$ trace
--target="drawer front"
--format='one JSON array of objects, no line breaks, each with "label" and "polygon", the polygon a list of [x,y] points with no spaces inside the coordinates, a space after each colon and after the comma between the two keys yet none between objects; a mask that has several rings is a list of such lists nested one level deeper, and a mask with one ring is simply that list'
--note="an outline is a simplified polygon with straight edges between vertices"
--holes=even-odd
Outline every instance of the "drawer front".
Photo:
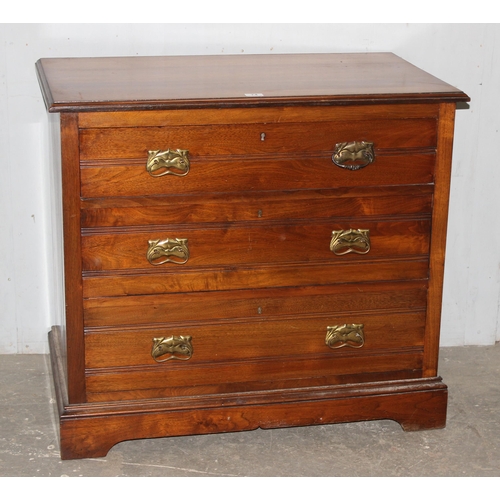
[{"label": "drawer front", "polygon": [[157,370],[129,369],[110,371],[89,370],[86,374],[87,400],[90,402],[166,398],[174,396],[197,396],[207,394],[221,394],[279,389],[322,386],[392,380],[414,379],[422,377],[423,358],[421,349],[415,350],[389,350],[373,355],[344,356],[333,359],[329,356],[313,356],[305,358],[293,358],[287,361],[266,360],[218,364],[212,363],[191,370],[173,370],[160,375]]},{"label": "drawer front", "polygon": [[[286,358],[293,356],[327,355],[333,358],[349,355],[360,356],[389,349],[410,348],[421,348],[423,344],[425,321],[425,312],[418,312],[373,314],[360,312],[348,314],[339,314],[303,319],[224,323],[220,324],[187,325],[148,329],[128,329],[99,331],[99,333],[88,332],[85,337],[86,355],[86,367],[90,369],[105,368],[150,366],[158,370],[190,370],[208,362],[222,363],[227,362],[249,362],[264,358]],[[359,338],[348,344],[336,343],[333,348],[327,345],[328,327],[346,324],[362,324],[362,346]],[[172,344],[169,339],[190,338],[186,343],[193,351],[188,355],[176,354]],[[158,349],[154,349],[156,339],[164,339],[165,350],[160,350],[161,342],[156,342]]]},{"label": "drawer front", "polygon": [[[141,232],[129,232],[106,234],[87,234],[82,237],[83,271],[101,271],[133,269],[153,269],[180,264],[193,268],[204,266],[219,266],[324,261],[335,259],[345,259],[380,258],[427,255],[429,250],[430,219],[414,220],[371,222],[360,220],[342,224],[332,223],[297,225],[279,225],[269,224],[222,227],[201,227],[197,229],[186,227],[152,230]],[[350,247],[334,246],[334,233],[354,231],[352,238],[356,239]]]},{"label": "drawer front", "polygon": [[427,281],[416,281],[405,283],[365,283],[315,287],[244,290],[240,291],[218,291],[152,295],[88,298],[84,302],[84,323],[86,328],[101,327],[144,325],[242,319],[247,319],[263,321],[279,317],[289,316],[339,313],[341,312],[424,308],[426,304]]},{"label": "drawer front", "polygon": [[161,272],[149,273],[145,272],[139,273],[85,273],[83,280],[83,298],[135,295],[164,294],[190,291],[199,292],[207,290],[207,283],[213,291],[267,288],[320,285],[326,285],[338,283],[347,283],[368,282],[382,279],[388,281],[419,280],[428,279],[429,258],[421,257],[397,260],[368,261],[364,262],[359,260],[347,262],[341,259],[327,263],[305,263],[288,265],[223,267],[215,269],[189,269],[184,266],[178,266],[174,269],[165,269]]},{"label": "drawer front", "polygon": [[427,118],[398,120],[382,118],[374,121],[343,121],[299,123],[264,123],[191,126],[100,128],[81,129],[80,134],[80,152],[82,160],[120,159],[147,159],[148,151],[157,150],[187,150],[191,158],[217,156],[248,155],[304,153],[324,151],[332,153],[336,144],[354,141],[366,141],[374,143],[377,149],[426,148],[435,148],[437,141],[437,121],[433,118]]},{"label": "drawer front", "polygon": [[[315,317],[246,322],[173,326],[156,329],[103,330],[98,333],[87,332],[85,340],[86,352],[87,384],[89,400],[126,399],[217,393],[332,384],[418,377],[422,366],[422,355],[425,324],[425,312],[417,307],[414,311],[377,313],[371,312],[335,313]],[[332,344],[332,333],[346,331],[346,327],[351,333]],[[174,346],[184,347],[159,350],[158,345]]]},{"label": "drawer front", "polygon": [[302,156],[298,155],[278,158],[273,156],[210,159],[192,159],[188,173],[184,176],[166,175],[159,177],[152,177],[146,170],[147,153],[140,161],[131,161],[87,162],[82,165],[81,174],[81,195],[85,198],[114,197],[152,195],[250,192],[255,191],[339,188],[358,186],[397,186],[432,183],[434,179],[435,153],[432,151],[419,153],[410,151],[402,151],[398,154],[379,152],[376,148],[374,161],[365,167],[354,171],[339,167],[333,163],[331,153],[315,156]]},{"label": "drawer front", "polygon": [[277,192],[269,193],[247,193],[243,195],[214,194],[183,196],[169,196],[134,198],[118,198],[85,200],[83,204],[82,217],[82,227],[98,227],[138,226],[195,223],[221,223],[245,221],[252,222],[284,221],[320,219],[374,216],[396,216],[420,214],[430,216],[432,208],[432,185],[423,186],[407,186],[396,188],[361,188],[326,190]]}]

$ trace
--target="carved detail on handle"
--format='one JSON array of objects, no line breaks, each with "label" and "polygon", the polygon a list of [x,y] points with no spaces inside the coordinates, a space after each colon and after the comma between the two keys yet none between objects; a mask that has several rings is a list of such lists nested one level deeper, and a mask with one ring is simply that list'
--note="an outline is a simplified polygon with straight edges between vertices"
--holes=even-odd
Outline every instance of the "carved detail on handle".
[{"label": "carved detail on handle", "polygon": [[325,342],[328,347],[332,349],[338,349],[344,347],[361,348],[364,344],[364,324],[345,324],[343,325],[327,326],[327,332]]},{"label": "carved detail on handle", "polygon": [[362,141],[354,141],[352,142],[345,142],[336,144],[332,160],[334,164],[342,168],[354,171],[365,167],[374,161],[375,157],[373,146],[374,143]]},{"label": "carved detail on handle", "polygon": [[[193,353],[193,347],[191,342],[192,336],[172,336],[167,338],[165,337],[153,338],[153,345],[151,355],[156,362],[160,363],[175,359],[186,361],[192,357]],[[166,355],[170,355],[163,359],[158,359]]]},{"label": "carved detail on handle", "polygon": [[367,229],[350,229],[346,230],[332,231],[332,238],[330,244],[330,250],[336,255],[341,256],[349,253],[364,254],[368,253],[371,247],[370,242],[370,231]]},{"label": "carved detail on handle", "polygon": [[189,258],[188,240],[186,239],[175,238],[173,239],[168,238],[163,240],[148,240],[147,260],[153,265],[161,265],[166,263],[185,264]]},{"label": "carved detail on handle", "polygon": [[157,150],[148,152],[148,158],[146,166],[147,172],[153,177],[161,177],[166,175],[183,176],[187,175],[189,173],[190,163],[188,156],[189,152],[188,150],[180,150],[182,149],[172,150],[169,149],[165,151]]}]

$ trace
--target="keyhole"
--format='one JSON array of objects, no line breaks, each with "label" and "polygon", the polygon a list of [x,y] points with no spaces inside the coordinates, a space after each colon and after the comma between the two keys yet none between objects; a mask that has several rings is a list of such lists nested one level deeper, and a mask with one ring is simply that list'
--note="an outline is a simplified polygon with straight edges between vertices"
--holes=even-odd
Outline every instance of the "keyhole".
[{"label": "keyhole", "polygon": [[260,135],[261,142],[262,141],[264,141],[266,137],[266,135],[263,131]]},{"label": "keyhole", "polygon": [[260,208],[257,213],[258,218],[261,218],[263,214],[262,210]]},{"label": "keyhole", "polygon": [[262,314],[262,308],[260,307],[258,307],[257,311],[259,315]]}]

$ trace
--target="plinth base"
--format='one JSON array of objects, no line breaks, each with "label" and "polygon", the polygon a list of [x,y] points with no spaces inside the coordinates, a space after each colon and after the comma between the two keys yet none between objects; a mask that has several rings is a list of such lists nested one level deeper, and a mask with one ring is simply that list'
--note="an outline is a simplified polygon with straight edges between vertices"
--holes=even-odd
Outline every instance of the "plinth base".
[{"label": "plinth base", "polygon": [[413,431],[446,427],[447,388],[440,377],[305,388],[172,398],[153,400],[74,404],[68,404],[65,376],[62,361],[61,343],[58,328],[49,333],[50,355],[60,418],[60,446],[62,459],[96,458],[105,456],[114,445],[125,440],[253,430],[259,428],[265,429],[387,419],[395,420],[407,431]]}]

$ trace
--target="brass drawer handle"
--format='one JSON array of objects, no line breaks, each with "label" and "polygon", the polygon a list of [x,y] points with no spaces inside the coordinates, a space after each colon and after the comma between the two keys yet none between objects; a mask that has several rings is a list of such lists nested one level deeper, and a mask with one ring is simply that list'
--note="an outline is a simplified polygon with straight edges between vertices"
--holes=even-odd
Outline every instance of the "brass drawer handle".
[{"label": "brass drawer handle", "polygon": [[347,253],[366,254],[369,252],[371,247],[370,242],[370,230],[366,229],[350,229],[346,230],[332,231],[332,238],[330,244],[330,249],[334,254],[339,256],[349,254]]},{"label": "brass drawer handle", "polygon": [[[160,363],[175,359],[186,361],[192,357],[193,351],[193,347],[191,342],[192,336],[172,336],[167,338],[165,337],[153,338],[153,345],[151,355],[156,362]],[[170,356],[164,359],[158,359],[167,354]]]},{"label": "brass drawer handle", "polygon": [[327,326],[327,332],[325,342],[328,347],[332,349],[338,349],[343,347],[360,348],[364,345],[364,324],[345,324],[343,325]]},{"label": "brass drawer handle", "polygon": [[168,238],[163,240],[148,240],[147,260],[153,265],[158,266],[166,263],[185,264],[189,258],[188,240],[186,239],[175,238],[173,239]]},{"label": "brass drawer handle", "polygon": [[373,143],[362,141],[354,141],[352,142],[345,142],[336,144],[332,160],[334,164],[342,168],[354,171],[365,167],[374,161],[375,157],[373,147]]},{"label": "brass drawer handle", "polygon": [[146,166],[147,172],[153,177],[161,177],[166,175],[183,176],[189,174],[190,162],[188,157],[189,151],[180,149],[172,150],[169,149],[165,151],[157,150],[148,152],[148,158]]}]

